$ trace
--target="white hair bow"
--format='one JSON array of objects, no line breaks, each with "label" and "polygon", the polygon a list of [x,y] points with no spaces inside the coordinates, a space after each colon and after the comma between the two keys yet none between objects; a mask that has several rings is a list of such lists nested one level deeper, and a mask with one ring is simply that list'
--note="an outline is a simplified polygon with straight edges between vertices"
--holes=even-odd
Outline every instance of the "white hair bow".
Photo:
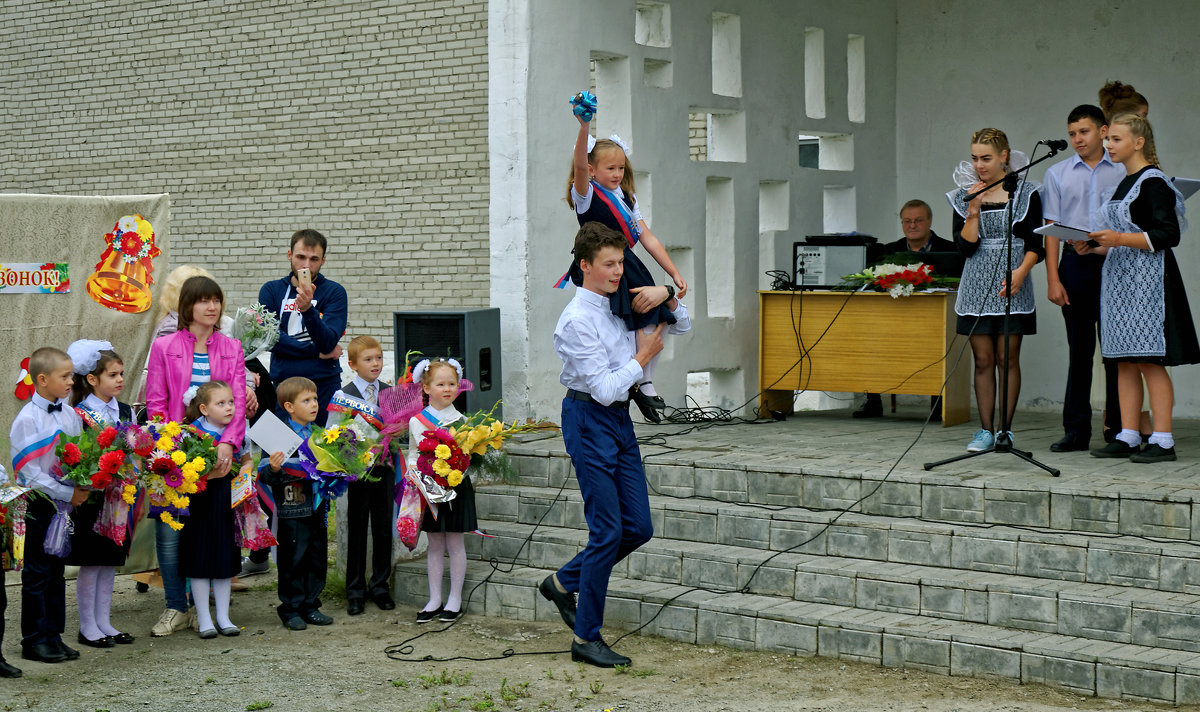
[{"label": "white hair bow", "polygon": [[[619,146],[623,151],[627,157],[631,155],[631,147],[621,139],[617,134],[613,133],[607,139],[611,141]],[[590,155],[593,151],[596,143],[596,138],[590,135],[588,137],[587,151]]]},{"label": "white hair bow", "polygon": [[85,375],[91,373],[96,367],[100,356],[100,352],[105,350],[112,351],[113,347],[110,342],[103,340],[94,340],[82,339],[74,342],[67,347],[67,354],[72,359],[74,374]]},{"label": "white hair bow", "polygon": [[[414,383],[419,383],[422,379],[423,375],[431,364],[431,359],[426,358],[421,360],[413,367],[412,378]],[[463,369],[460,363],[456,359],[451,358],[443,360],[456,370],[457,375],[460,380],[463,378]]]}]

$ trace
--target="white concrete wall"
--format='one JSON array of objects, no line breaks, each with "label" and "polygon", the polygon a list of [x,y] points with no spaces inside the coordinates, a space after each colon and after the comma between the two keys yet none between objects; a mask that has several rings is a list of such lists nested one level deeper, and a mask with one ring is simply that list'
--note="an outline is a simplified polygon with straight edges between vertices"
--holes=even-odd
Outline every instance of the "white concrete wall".
[{"label": "white concrete wall", "polygon": [[[596,126],[603,137],[615,128],[631,145],[643,201],[652,186],[652,229],[667,247],[692,288],[686,300],[695,321],[692,334],[671,339],[655,381],[670,404],[682,404],[687,372],[710,370],[714,404],[737,407],[757,392],[757,294],[761,251],[770,258],[776,245],[823,231],[826,185],[854,186],[858,201],[854,223],[860,231],[890,237],[896,232],[894,84],[895,5],[887,0],[855,0],[839,3],[752,0],[734,3],[705,0],[669,2],[670,44],[665,47],[656,33],[646,45],[635,43],[636,0],[596,3],[545,0],[494,0],[489,7],[492,196],[510,180],[527,182],[527,194],[518,186],[503,207],[492,201],[492,300],[504,313],[507,402],[550,417],[558,414],[560,363],[552,349],[553,324],[573,292],[550,289],[566,267],[577,221],[562,199],[576,127],[566,99],[589,84],[589,58],[616,59],[596,71],[600,105]],[[744,161],[693,161],[688,158],[689,116],[696,108],[744,114]],[[845,172],[798,168],[796,136],[810,132],[854,135],[854,168]],[[805,28],[823,28],[825,105],[824,118],[807,118],[805,103]],[[847,46],[850,35],[862,36],[865,49],[865,122],[853,124],[848,117]],[[786,226],[771,231],[760,247],[760,181],[788,181]],[[722,51],[740,50],[740,97],[714,94],[712,47]],[[731,242],[708,256],[706,227],[726,229],[732,220]],[[737,95],[738,81],[722,62],[716,89]],[[733,214],[706,219],[709,199],[732,206]],[[712,144],[708,154],[739,155],[739,147]],[[722,13],[716,24],[726,33],[713,42],[713,13]],[[708,306],[710,289],[731,295]],[[671,86],[663,88],[664,62],[670,62]],[[518,40],[524,26],[532,27],[531,42]],[[657,273],[653,260],[639,248],[643,260]],[[517,136],[520,121],[527,122],[525,138]],[[736,41],[727,34],[732,25],[740,29]],[[528,359],[513,367],[515,352]],[[644,76],[648,59],[653,76]]]},{"label": "white concrete wall", "polygon": [[[1039,138],[1065,138],[1065,118],[1074,105],[1097,102],[1097,90],[1110,78],[1132,84],[1149,99],[1159,156],[1168,175],[1200,176],[1200,142],[1196,141],[1195,107],[1200,105],[1200,84],[1197,80],[1200,52],[1195,30],[1200,27],[1200,4],[1186,0],[1142,0],[1138,2],[1098,3],[1091,0],[1012,0],[1001,5],[954,0],[907,0],[897,3],[897,198],[921,197],[935,206],[935,231],[950,237],[950,211],[943,194],[954,186],[949,176],[955,163],[968,157],[970,133],[987,125],[1003,129],[1015,147],[1028,152]],[[1040,267],[1033,272],[1038,295],[1039,334],[1026,340],[1022,350],[1023,380],[1022,407],[1059,408],[1064,394],[1066,346],[1060,311],[1045,299],[1045,271]],[[1191,199],[1192,224],[1175,253],[1190,288],[1193,315],[1200,306],[1200,280],[1186,278],[1200,270],[1199,228],[1200,204]],[[1200,368],[1182,367],[1174,370],[1177,416],[1200,417]],[[1039,181],[1050,161],[1033,170]]]}]

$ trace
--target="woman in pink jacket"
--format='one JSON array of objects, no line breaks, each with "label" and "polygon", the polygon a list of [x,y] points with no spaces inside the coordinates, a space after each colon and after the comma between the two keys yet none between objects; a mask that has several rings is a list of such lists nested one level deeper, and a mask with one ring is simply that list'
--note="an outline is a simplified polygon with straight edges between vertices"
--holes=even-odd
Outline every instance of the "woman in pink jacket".
[{"label": "woman in pink jacket", "polygon": [[[183,422],[186,407],[184,397],[190,388],[213,379],[235,384],[245,383],[243,351],[240,342],[216,331],[224,308],[223,291],[212,278],[197,276],[186,280],[180,290],[178,317],[179,331],[154,340],[149,355],[146,394],[148,417],[162,416],[171,421]],[[156,525],[156,549],[167,607],[152,631],[154,636],[167,636],[188,626],[189,618],[185,583],[179,573],[178,532],[159,521]],[[224,477],[230,472],[234,450],[241,447],[245,431],[245,388],[233,388],[235,413],[218,444],[218,461],[208,477]]]}]

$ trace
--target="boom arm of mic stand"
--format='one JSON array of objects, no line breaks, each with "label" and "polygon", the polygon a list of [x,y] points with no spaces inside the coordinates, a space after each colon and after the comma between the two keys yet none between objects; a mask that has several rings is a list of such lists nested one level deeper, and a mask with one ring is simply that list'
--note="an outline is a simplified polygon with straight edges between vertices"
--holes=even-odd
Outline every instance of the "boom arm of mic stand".
[{"label": "boom arm of mic stand", "polygon": [[1002,183],[1010,176],[1018,176],[1022,173],[1029,171],[1032,167],[1055,156],[1059,152],[1055,147],[1050,147],[1050,153],[1030,163],[1018,170],[1010,172],[1000,179],[986,186],[978,191],[969,194],[965,197],[964,201],[968,203],[992,188]]}]

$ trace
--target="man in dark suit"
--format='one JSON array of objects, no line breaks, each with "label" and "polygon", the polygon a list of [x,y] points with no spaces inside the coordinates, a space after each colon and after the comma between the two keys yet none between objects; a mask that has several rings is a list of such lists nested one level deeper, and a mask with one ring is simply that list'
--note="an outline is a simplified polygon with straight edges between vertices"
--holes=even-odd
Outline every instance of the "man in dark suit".
[{"label": "man in dark suit", "polygon": [[[904,203],[899,214],[904,237],[881,246],[873,258],[873,262],[894,262],[898,264],[909,264],[922,260],[922,254],[935,253],[957,253],[957,249],[952,241],[939,237],[932,229],[932,210],[928,204],[917,198]],[[876,393],[867,393],[864,405],[852,414],[854,418],[868,418],[881,417],[883,413],[882,397]],[[939,261],[935,266],[935,271],[947,273],[951,276],[961,276],[962,262],[961,257],[949,261],[953,263],[947,267]],[[940,400],[935,395],[930,403],[934,411],[934,420],[940,420]]]}]

